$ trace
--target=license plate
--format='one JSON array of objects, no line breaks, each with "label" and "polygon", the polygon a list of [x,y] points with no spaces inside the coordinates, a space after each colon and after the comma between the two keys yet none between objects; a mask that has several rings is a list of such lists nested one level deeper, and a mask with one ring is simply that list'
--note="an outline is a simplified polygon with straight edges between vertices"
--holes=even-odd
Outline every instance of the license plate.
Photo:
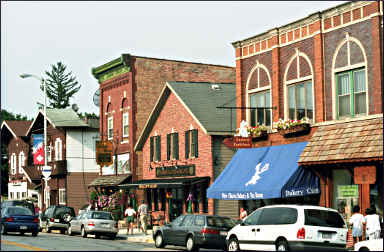
[{"label": "license plate", "polygon": [[220,235],[225,236],[227,235],[227,231],[220,231]]},{"label": "license plate", "polygon": [[328,233],[322,233],[322,238],[325,239],[331,239],[332,238],[332,234]]},{"label": "license plate", "polygon": [[54,219],[54,222],[58,222],[56,223],[60,222],[60,219]]},{"label": "license plate", "polygon": [[21,231],[22,230],[26,230],[27,228],[27,226],[20,226]]},{"label": "license plate", "polygon": [[102,224],[102,227],[107,228],[109,228],[109,224]]}]

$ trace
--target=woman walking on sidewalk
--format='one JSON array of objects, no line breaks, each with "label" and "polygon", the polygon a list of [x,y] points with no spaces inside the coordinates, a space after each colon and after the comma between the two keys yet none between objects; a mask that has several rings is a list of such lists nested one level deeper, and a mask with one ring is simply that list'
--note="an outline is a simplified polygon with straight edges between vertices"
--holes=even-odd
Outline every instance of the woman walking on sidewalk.
[{"label": "woman walking on sidewalk", "polygon": [[131,230],[131,234],[133,234],[133,224],[136,213],[136,211],[130,206],[132,205],[128,205],[128,207],[125,211],[124,215],[126,216],[127,230],[127,235],[129,234],[129,230]]}]

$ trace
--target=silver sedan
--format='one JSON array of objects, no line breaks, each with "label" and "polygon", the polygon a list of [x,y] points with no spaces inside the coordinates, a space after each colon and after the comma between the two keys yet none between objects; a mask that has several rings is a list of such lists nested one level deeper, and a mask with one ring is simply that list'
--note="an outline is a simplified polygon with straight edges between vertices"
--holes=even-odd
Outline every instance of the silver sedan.
[{"label": "silver sedan", "polygon": [[113,220],[112,216],[110,212],[102,211],[86,211],[75,217],[70,221],[68,228],[68,235],[72,235],[75,233],[81,233],[82,237],[86,238],[88,234],[94,234],[96,239],[100,238],[100,236],[107,236],[111,238],[111,239],[115,239],[118,231],[117,221]]}]

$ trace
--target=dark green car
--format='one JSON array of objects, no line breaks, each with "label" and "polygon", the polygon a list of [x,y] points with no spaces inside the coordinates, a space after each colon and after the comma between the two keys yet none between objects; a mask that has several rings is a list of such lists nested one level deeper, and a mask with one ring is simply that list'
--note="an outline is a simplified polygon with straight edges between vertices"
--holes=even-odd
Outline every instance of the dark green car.
[{"label": "dark green car", "polygon": [[225,249],[225,239],[229,230],[237,224],[232,218],[213,215],[197,214],[188,214],[186,215],[182,215],[178,217],[172,222],[163,226],[158,227],[157,229],[153,231],[153,240],[154,238],[156,248],[161,248],[167,245],[185,246],[188,251],[195,251],[200,248],[217,249]]}]

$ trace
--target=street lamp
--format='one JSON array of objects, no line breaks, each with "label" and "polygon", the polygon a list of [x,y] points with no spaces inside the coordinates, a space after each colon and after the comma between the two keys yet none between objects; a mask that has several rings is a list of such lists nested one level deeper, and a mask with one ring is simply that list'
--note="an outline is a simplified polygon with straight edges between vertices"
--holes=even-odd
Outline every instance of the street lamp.
[{"label": "street lamp", "polygon": [[[28,78],[31,77],[37,79],[42,83],[44,90],[44,167],[43,171],[48,169],[47,162],[47,127],[46,104],[46,99],[47,95],[46,90],[46,81],[42,78],[38,76],[31,74],[21,74],[20,77],[24,79],[24,78]],[[48,176],[44,176],[45,182],[45,189],[47,192],[48,184],[48,180],[49,174]],[[47,198],[46,201],[47,203]]]}]

